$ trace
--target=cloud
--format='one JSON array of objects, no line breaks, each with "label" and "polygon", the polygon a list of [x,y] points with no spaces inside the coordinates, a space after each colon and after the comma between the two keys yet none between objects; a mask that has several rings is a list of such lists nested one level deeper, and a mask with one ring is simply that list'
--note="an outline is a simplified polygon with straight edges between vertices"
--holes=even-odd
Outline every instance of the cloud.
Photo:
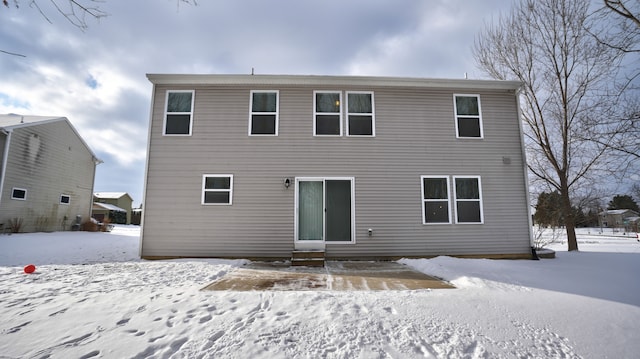
[{"label": "cloud", "polygon": [[152,0],[114,1],[99,4],[110,16],[99,21],[88,20],[89,27],[84,32],[70,24],[53,8],[43,7],[52,24],[44,20],[37,10],[28,6],[0,10],[0,49],[25,54],[26,58],[0,54],[0,113],[12,113],[67,116],[103,163],[98,168],[95,187],[105,191],[128,191],[137,200],[141,200],[150,103],[152,86],[145,77],[145,73],[250,73],[252,68],[262,74],[369,75],[439,77],[462,77],[464,72],[472,72],[473,64],[469,49],[483,20],[508,6],[503,0],[470,1],[462,0],[433,1],[413,0],[335,0],[315,1],[285,0],[201,1],[197,7],[180,5],[174,0]]}]

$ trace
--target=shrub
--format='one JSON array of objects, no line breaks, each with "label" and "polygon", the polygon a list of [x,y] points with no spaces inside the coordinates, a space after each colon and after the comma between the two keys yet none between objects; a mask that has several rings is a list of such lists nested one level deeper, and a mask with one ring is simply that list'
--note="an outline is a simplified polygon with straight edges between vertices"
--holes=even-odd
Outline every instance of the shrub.
[{"label": "shrub", "polygon": [[18,233],[21,231],[23,224],[23,219],[21,218],[16,217],[9,220],[9,227],[12,233]]}]

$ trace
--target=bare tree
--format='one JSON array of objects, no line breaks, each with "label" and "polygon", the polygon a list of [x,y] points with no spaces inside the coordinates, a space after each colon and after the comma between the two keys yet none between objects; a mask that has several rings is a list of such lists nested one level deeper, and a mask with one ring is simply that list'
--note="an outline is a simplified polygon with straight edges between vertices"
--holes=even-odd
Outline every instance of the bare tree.
[{"label": "bare tree", "polygon": [[[524,0],[513,8],[509,14],[501,16],[496,23],[488,25],[479,35],[473,49],[475,59],[481,69],[496,79],[516,79],[523,83],[520,96],[522,119],[525,124],[525,143],[529,159],[528,164],[531,173],[559,192],[567,236],[568,250],[573,251],[578,249],[575,231],[575,216],[572,210],[572,194],[575,187],[579,187],[597,169],[602,165],[605,153],[614,136],[610,123],[600,120],[610,117],[617,110],[618,89],[614,88],[623,53],[596,40],[590,33],[596,25],[588,14],[589,0]],[[596,137],[598,142],[590,141]]]},{"label": "bare tree", "polygon": [[[596,29],[592,34],[597,40],[606,45],[618,50],[635,55],[640,51],[640,0],[603,0],[603,6],[590,15],[603,25]],[[637,60],[634,64],[636,68],[629,71],[624,85],[628,90],[629,95],[620,104],[623,110],[621,117],[610,119],[618,122],[617,139],[609,145],[616,153],[622,166],[620,172],[625,174],[629,170],[638,171],[630,162],[640,160],[640,86],[637,81],[640,76]]]},{"label": "bare tree", "polygon": [[[28,6],[36,9],[48,23],[53,23],[46,10],[41,7],[42,2],[49,4],[70,23],[83,31],[89,28],[87,21],[89,19],[97,20],[109,16],[107,12],[101,8],[101,4],[105,3],[107,0],[44,0],[40,1],[36,0],[25,0]],[[197,0],[176,0],[179,7],[181,3],[193,5],[197,5]],[[10,55],[25,57],[27,56],[21,54],[7,51],[0,49],[0,52]],[[20,7],[21,0],[11,0],[16,9]],[[10,0],[2,0],[3,5],[7,8],[10,8]]]},{"label": "bare tree", "polygon": [[[44,0],[40,1],[36,0],[26,0],[25,2],[31,7],[36,8],[43,17],[50,23],[52,23],[47,12],[39,5],[43,2],[48,3],[53,6],[58,13],[62,15],[72,24],[82,30],[86,30],[88,27],[87,19],[93,19],[98,20],[109,15],[108,13],[101,8],[101,4],[105,3],[106,0]],[[197,5],[197,0],[177,0],[178,7],[181,3]],[[18,9],[21,2],[20,0],[12,0],[14,6]],[[10,7],[9,0],[3,0],[3,3],[7,8]]]},{"label": "bare tree", "polygon": [[594,28],[592,34],[597,40],[606,45],[625,52],[640,52],[640,21],[640,0],[602,0],[602,6],[594,11],[590,16],[602,25]]}]

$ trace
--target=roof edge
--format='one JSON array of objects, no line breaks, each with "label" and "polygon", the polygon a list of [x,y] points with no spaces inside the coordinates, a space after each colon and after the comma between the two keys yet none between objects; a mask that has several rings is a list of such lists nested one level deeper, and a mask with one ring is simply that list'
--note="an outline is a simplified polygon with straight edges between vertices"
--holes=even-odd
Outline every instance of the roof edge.
[{"label": "roof edge", "polygon": [[353,76],[298,75],[273,75],[209,74],[146,74],[148,79],[152,84],[171,85],[334,85],[345,85],[389,87],[445,88],[464,89],[470,88],[502,90],[517,90],[521,87],[522,83],[518,81],[492,80],[423,78],[399,77]]},{"label": "roof edge", "polygon": [[[1,129],[12,131],[20,128],[31,127],[48,124],[56,122],[66,122],[71,129],[92,156],[96,165],[104,162],[97,157],[95,153],[92,149],[84,139],[79,133],[75,127],[67,117],[61,116],[62,117],[51,116],[51,118],[45,119],[41,121],[32,122],[20,123],[13,125],[4,126],[0,126]],[[48,116],[39,116],[45,118]],[[20,114],[15,116],[21,116]]]}]

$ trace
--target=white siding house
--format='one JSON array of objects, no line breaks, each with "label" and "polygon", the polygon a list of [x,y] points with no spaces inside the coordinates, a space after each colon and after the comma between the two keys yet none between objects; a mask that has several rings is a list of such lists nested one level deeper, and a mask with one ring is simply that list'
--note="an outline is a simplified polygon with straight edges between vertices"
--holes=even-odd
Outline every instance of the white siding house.
[{"label": "white siding house", "polygon": [[145,187],[141,255],[146,258],[175,257],[221,257],[288,258],[295,248],[325,248],[327,258],[368,259],[446,255],[526,258],[530,257],[530,221],[526,165],[518,106],[519,82],[376,77],[253,75],[189,75],[149,74],[153,87]]},{"label": "white siding house", "polygon": [[80,227],[75,225],[77,220],[84,221],[89,220],[91,213],[93,189],[96,165],[100,162],[66,117],[24,116],[10,114],[0,116],[0,221],[4,229],[17,231],[19,226],[22,232],[67,230]]}]

